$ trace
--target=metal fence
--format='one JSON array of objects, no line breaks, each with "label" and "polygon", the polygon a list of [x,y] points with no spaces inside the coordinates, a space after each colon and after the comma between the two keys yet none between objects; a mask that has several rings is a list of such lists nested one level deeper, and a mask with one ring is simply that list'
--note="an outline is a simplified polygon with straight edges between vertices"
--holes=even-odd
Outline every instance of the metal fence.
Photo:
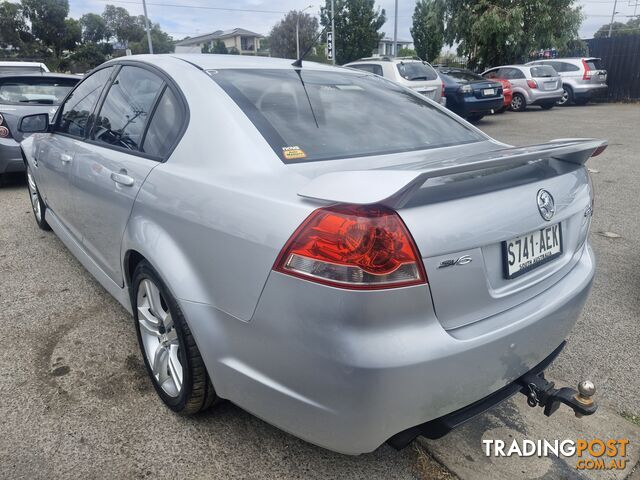
[{"label": "metal fence", "polygon": [[609,101],[619,101],[640,100],[640,35],[632,35],[607,38],[595,38],[587,41],[590,55],[602,59],[602,67],[607,70],[608,97]]}]

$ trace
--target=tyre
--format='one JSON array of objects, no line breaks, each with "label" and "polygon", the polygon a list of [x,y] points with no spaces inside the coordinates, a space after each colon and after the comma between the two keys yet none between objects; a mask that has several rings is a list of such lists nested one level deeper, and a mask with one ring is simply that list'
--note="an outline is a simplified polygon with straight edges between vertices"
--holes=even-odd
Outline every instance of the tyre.
[{"label": "tyre", "polygon": [[135,269],[132,281],[132,300],[137,336],[146,368],[156,391],[166,406],[175,412],[187,415],[193,414],[206,410],[218,399],[195,341],[179,306],[156,272],[146,260],[142,260]]},{"label": "tyre", "polygon": [[555,104],[553,103],[549,103],[545,104],[541,104],[540,107],[544,110],[549,110],[554,107]]},{"label": "tyre", "polygon": [[51,228],[45,219],[47,208],[40,195],[35,179],[29,166],[27,166],[26,176],[30,201],[36,222],[39,228],[46,231],[51,230]]},{"label": "tyre", "polygon": [[479,115],[472,115],[468,117],[467,118],[466,120],[471,123],[476,123],[480,121],[486,115],[482,114],[477,114]]},{"label": "tyre", "polygon": [[567,85],[563,85],[563,95],[559,101],[558,100],[557,105],[561,106],[565,106],[569,105],[574,101],[572,88],[571,87]]},{"label": "tyre", "polygon": [[521,112],[525,110],[526,110],[526,100],[524,96],[522,94],[518,93],[514,93],[512,98],[511,105],[511,110],[515,111],[516,112]]}]

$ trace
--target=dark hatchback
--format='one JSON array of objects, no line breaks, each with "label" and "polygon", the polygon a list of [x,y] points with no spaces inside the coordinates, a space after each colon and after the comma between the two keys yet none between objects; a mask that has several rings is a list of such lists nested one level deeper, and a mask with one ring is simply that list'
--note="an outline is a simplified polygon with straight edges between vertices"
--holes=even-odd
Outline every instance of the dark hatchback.
[{"label": "dark hatchback", "polygon": [[504,99],[501,83],[488,80],[477,74],[465,69],[446,67],[437,67],[444,84],[444,93],[446,97],[446,106],[455,113],[471,121],[478,121],[486,115],[494,112],[502,108]]}]

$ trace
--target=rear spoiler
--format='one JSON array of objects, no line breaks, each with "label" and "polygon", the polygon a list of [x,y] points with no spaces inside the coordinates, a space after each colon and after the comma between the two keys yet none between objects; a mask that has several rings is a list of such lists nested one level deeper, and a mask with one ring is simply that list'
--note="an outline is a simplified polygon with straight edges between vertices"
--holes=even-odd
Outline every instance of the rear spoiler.
[{"label": "rear spoiler", "polygon": [[427,179],[511,165],[518,165],[550,158],[582,166],[591,157],[599,154],[607,147],[607,141],[592,139],[556,139],[547,143],[520,147],[509,147],[483,153],[441,161],[431,161],[417,162],[380,169],[332,172],[318,176],[299,190],[298,195],[305,198],[333,202],[365,205],[370,204],[380,204],[395,208],[401,208],[415,191],[421,187]]}]

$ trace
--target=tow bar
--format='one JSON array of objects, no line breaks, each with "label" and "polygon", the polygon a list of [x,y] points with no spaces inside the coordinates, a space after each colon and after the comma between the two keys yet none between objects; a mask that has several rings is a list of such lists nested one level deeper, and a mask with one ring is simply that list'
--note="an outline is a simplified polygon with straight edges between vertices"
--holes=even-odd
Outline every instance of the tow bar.
[{"label": "tow bar", "polygon": [[537,406],[544,407],[544,414],[549,417],[560,407],[560,404],[564,404],[571,408],[574,412],[576,417],[580,418],[595,413],[598,407],[596,403],[592,398],[595,393],[595,386],[592,382],[587,380],[579,383],[577,391],[572,388],[566,387],[562,387],[556,390],[554,382],[547,381],[544,377],[544,372],[536,373],[531,372],[519,378],[516,382],[522,386],[520,392],[527,396],[527,404],[534,409]]}]

